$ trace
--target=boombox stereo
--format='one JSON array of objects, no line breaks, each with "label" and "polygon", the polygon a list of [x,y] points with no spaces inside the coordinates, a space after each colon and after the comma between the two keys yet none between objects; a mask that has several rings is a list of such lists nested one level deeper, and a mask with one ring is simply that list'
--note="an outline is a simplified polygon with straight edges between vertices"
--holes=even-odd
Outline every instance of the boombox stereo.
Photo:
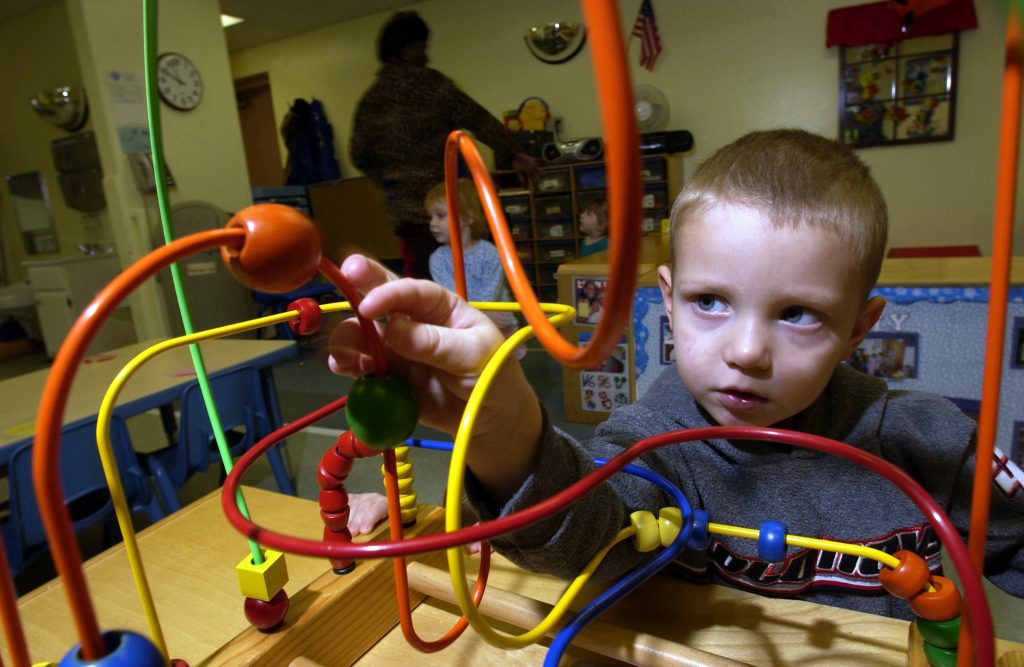
[{"label": "boombox stereo", "polygon": [[598,138],[590,138],[571,141],[564,141],[545,144],[542,153],[543,160],[548,163],[558,163],[597,160],[603,155],[603,141]]}]

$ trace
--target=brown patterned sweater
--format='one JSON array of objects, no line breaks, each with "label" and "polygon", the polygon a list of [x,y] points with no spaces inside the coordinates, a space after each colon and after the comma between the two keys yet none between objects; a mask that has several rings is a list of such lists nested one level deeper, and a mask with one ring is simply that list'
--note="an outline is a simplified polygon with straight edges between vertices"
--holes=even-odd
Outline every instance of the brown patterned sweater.
[{"label": "brown patterned sweater", "polygon": [[424,210],[423,201],[428,189],[444,179],[443,155],[446,138],[453,129],[465,129],[492,148],[499,163],[509,159],[520,150],[509,131],[484,108],[461,90],[447,77],[434,69],[398,63],[388,63],[379,68],[377,80],[366,92],[357,107],[351,139],[350,156],[355,165],[383,188],[397,235],[412,224],[427,224],[429,219]]}]

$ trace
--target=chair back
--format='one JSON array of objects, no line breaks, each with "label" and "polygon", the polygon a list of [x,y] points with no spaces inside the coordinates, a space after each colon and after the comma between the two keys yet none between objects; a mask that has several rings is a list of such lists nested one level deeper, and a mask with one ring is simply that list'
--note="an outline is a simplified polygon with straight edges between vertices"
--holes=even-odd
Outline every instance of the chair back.
[{"label": "chair back", "polygon": [[[64,498],[76,532],[86,527],[113,517],[114,509],[99,455],[95,435],[96,417],[62,427],[59,468]],[[35,494],[32,472],[33,441],[16,447],[8,461],[8,478],[10,493],[9,516],[1,526],[12,573],[16,573],[37,553],[43,550],[47,542]],[[132,448],[124,420],[116,415],[110,425],[111,444],[129,505],[136,509],[149,503],[152,496],[147,479]]]},{"label": "chair back", "polygon": [[[209,379],[222,429],[228,434],[228,442],[233,458],[238,456],[270,432],[271,420],[263,395],[259,372],[253,367],[243,367],[213,374]],[[193,382],[186,387],[182,394],[178,449],[185,459],[186,477],[192,473],[204,471],[211,462],[217,462],[221,459],[215,445],[215,437],[198,382]]]}]

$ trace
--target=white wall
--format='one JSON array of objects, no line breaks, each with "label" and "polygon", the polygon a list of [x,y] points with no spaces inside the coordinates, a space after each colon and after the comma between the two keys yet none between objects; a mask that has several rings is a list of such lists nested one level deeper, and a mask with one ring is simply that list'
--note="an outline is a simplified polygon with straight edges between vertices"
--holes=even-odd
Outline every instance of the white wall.
[{"label": "white wall", "polygon": [[[180,0],[160,3],[158,50],[184,53],[198,67],[205,86],[202,102],[193,111],[179,112],[161,103],[161,120],[166,162],[177,184],[170,191],[170,204],[201,199],[231,212],[252,203],[224,34],[220,25],[218,4],[209,0]],[[117,136],[117,122],[107,77],[112,70],[144,74],[141,3],[136,0],[66,0],[84,77],[93,102],[95,127],[104,167],[104,184],[113,232],[123,264],[132,263],[151,249],[151,229],[159,223],[155,195],[139,193]],[[136,324],[141,338],[168,335],[162,297],[152,281],[142,286],[132,298]],[[190,299],[210,298],[208,294],[191,294]]]},{"label": "white wall", "polygon": [[[68,136],[66,132],[38,116],[28,101],[36,92],[67,84],[82,85],[82,76],[77,59],[68,16],[63,3],[56,3],[0,24],[0,63],[8,63],[0,80],[0,239],[7,282],[12,283],[24,279],[26,273],[20,262],[29,259],[47,259],[79,252],[74,247],[85,240],[80,213],[67,207],[61,194],[49,142]],[[5,180],[7,176],[37,171],[42,174],[50,193],[60,252],[52,254],[28,255],[25,251]],[[92,129],[91,121],[86,123],[83,132]]]},{"label": "white wall", "polygon": [[[637,65],[639,44],[632,39],[629,56],[635,83],[654,84],[666,94],[673,110],[669,128],[691,130],[697,145],[683,160],[687,174],[710,152],[751,129],[794,125],[835,137],[838,132],[838,50],[824,47],[827,11],[850,4],[849,0],[731,0],[727,2],[654,1],[664,50],[653,73]],[[891,245],[975,244],[990,252],[1005,9],[1001,0],[975,0],[980,28],[961,34],[959,93],[955,141],[921,145],[871,148],[860,151],[880,182],[891,208]],[[519,0],[511,4],[476,0],[431,0],[413,5],[433,30],[429,53],[432,63],[497,115],[531,95],[546,99],[554,115],[563,118],[564,136],[575,138],[601,133],[589,56],[595,45],[590,42],[576,59],[561,65],[545,65],[529,55],[522,41],[528,27],[551,19],[574,20],[581,18],[579,3],[571,0]],[[357,173],[347,159],[348,136],[356,102],[375,77],[375,35],[391,12],[335,25],[231,55],[235,78],[268,71],[278,118],[282,118],[292,98],[321,98],[334,126],[337,150],[347,176]],[[639,1],[619,3],[625,33],[630,29]],[[1024,254],[1024,232],[1017,230],[1016,254]]]}]

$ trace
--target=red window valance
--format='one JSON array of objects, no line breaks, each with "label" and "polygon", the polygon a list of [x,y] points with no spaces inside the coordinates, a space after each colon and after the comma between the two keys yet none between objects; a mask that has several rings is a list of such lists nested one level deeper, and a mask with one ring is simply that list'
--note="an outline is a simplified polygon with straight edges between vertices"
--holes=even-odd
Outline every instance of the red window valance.
[{"label": "red window valance", "polygon": [[[892,42],[913,37],[950,33],[978,27],[973,0],[949,0],[943,4],[940,0],[905,0],[901,3],[894,0],[883,1],[834,9],[828,13],[826,46],[848,46]],[[908,12],[912,12],[911,19],[907,20]]]}]

